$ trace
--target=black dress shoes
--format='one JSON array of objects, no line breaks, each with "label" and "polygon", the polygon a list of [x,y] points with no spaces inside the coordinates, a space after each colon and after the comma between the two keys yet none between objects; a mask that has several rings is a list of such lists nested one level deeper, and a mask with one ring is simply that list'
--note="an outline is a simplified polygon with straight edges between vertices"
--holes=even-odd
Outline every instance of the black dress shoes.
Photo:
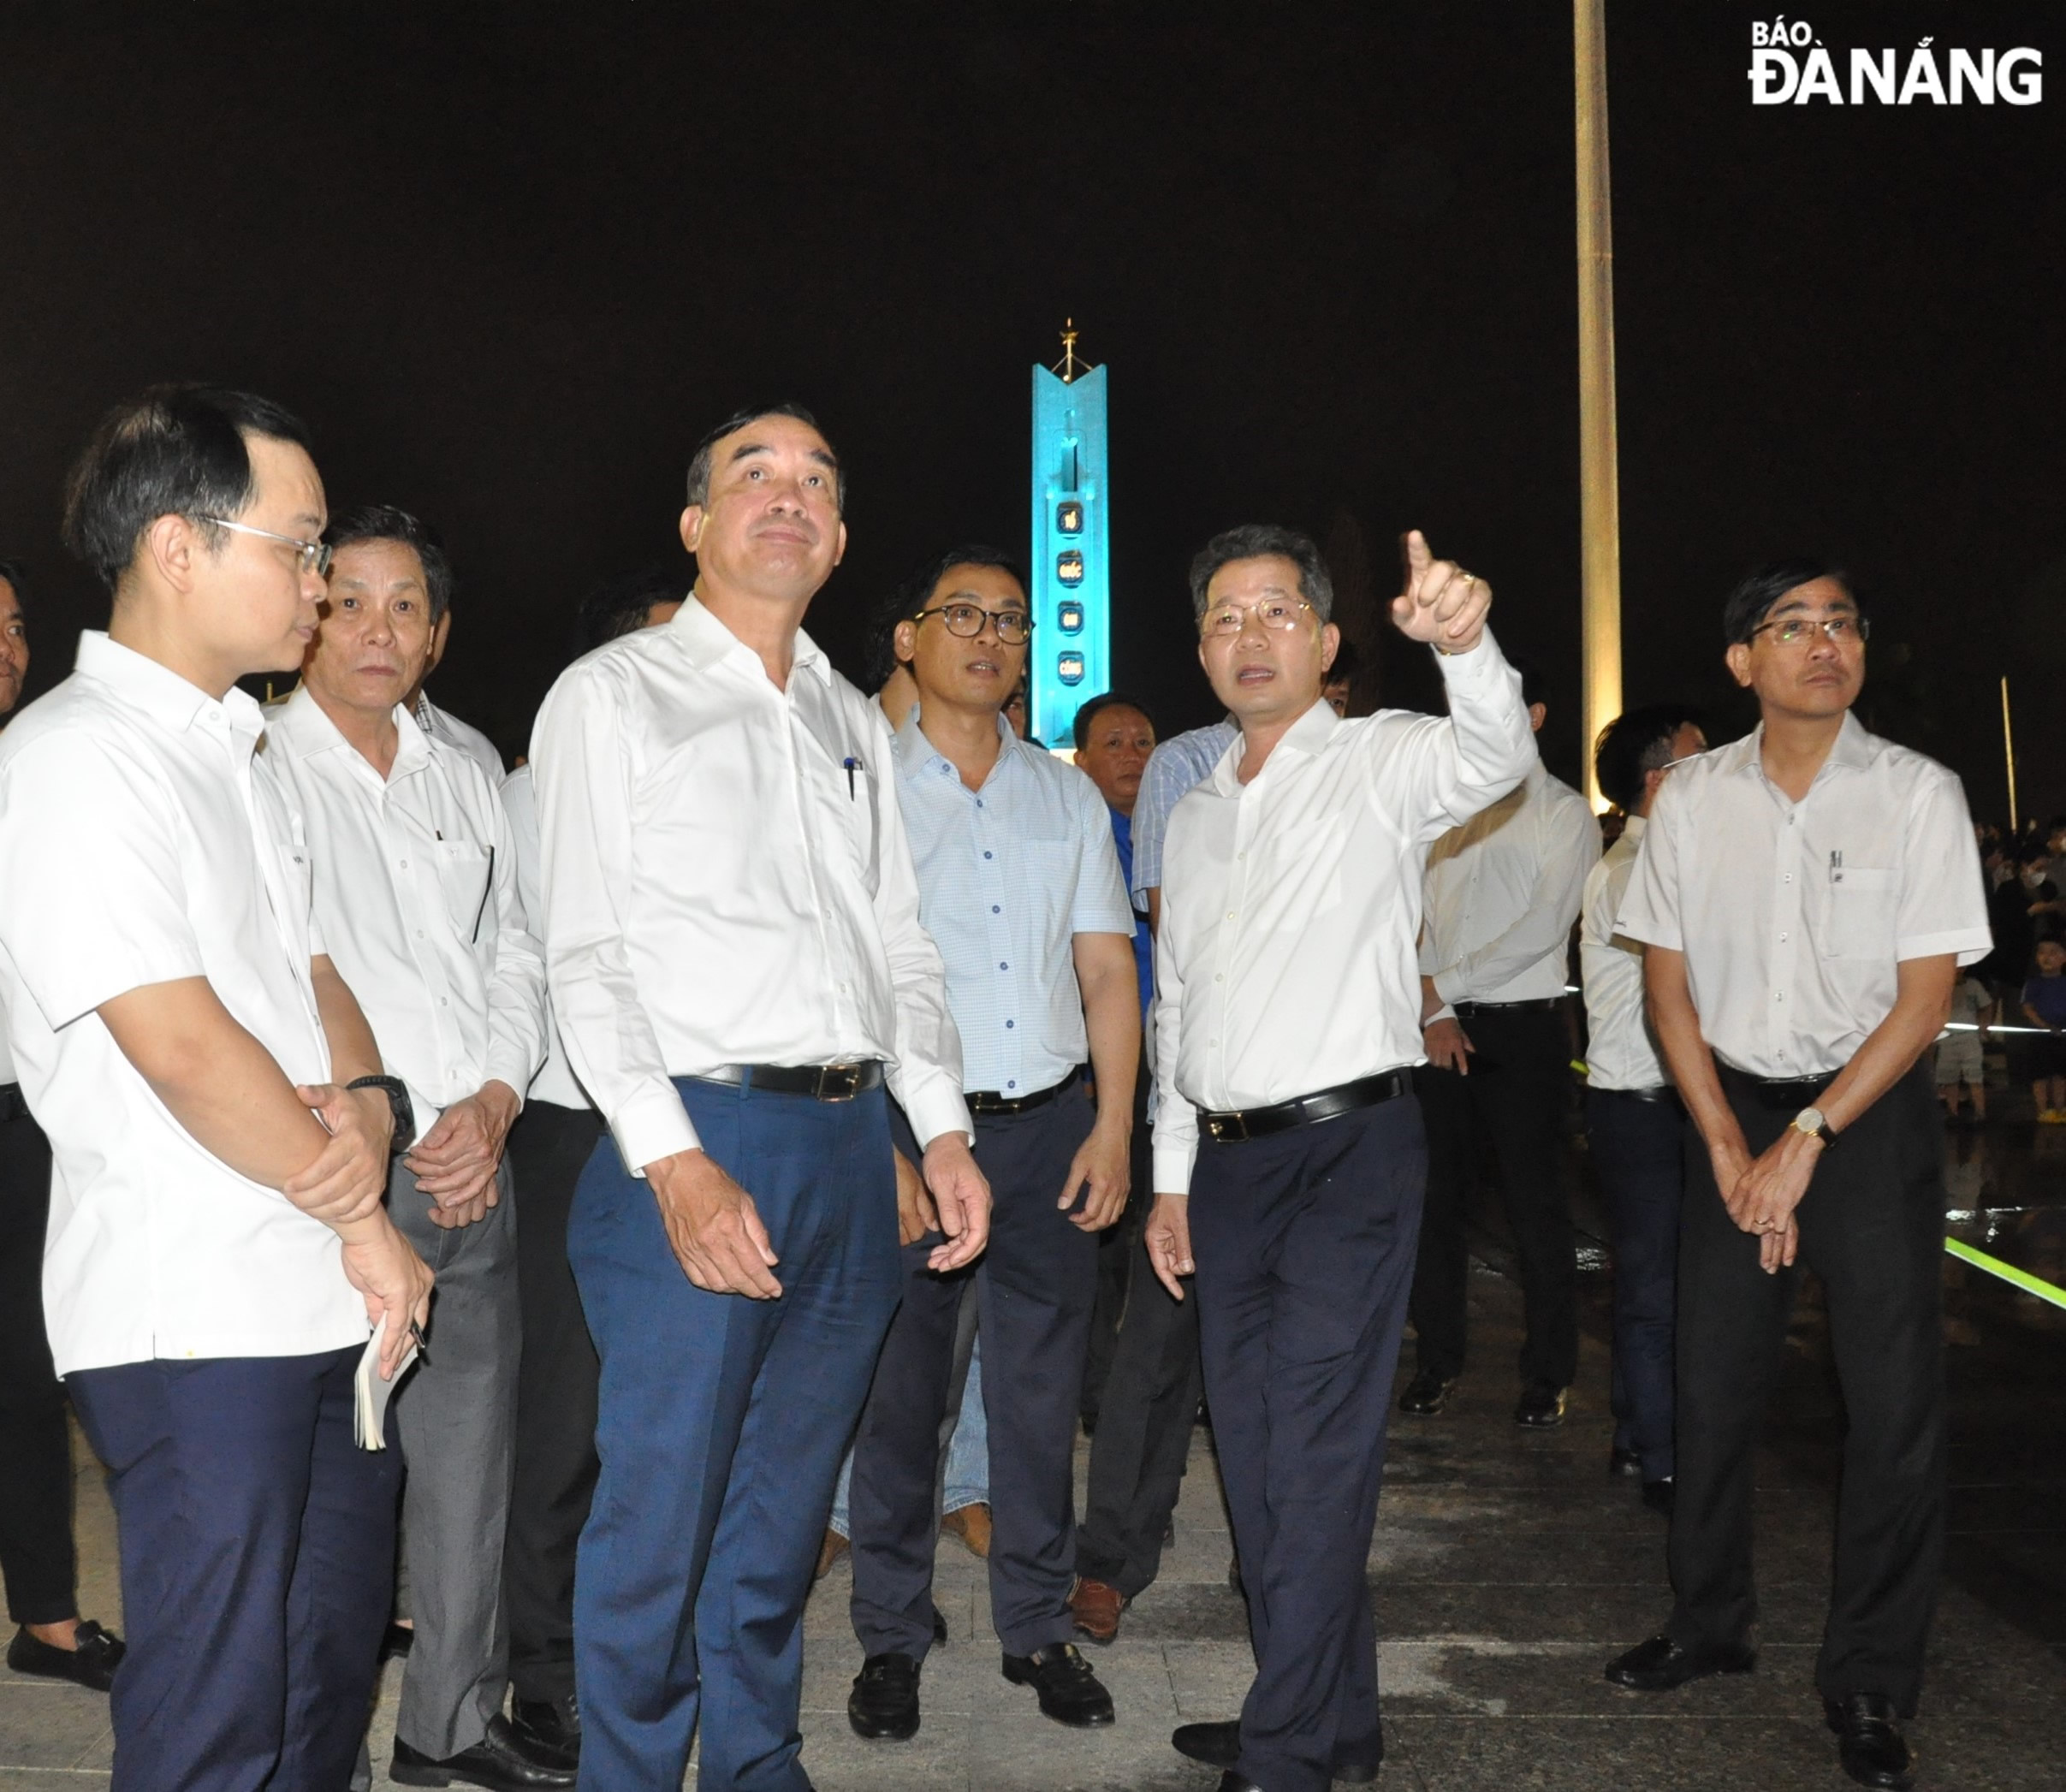
[{"label": "black dress shoes", "polygon": [[1659,1635],[1643,1642],[1608,1664],[1604,1675],[1612,1682],[1629,1689],[1645,1692],[1665,1691],[1711,1675],[1746,1673],[1755,1668],[1756,1651],[1745,1644],[1713,1649],[1687,1650],[1668,1636]]},{"label": "black dress shoes", "polygon": [[74,1649],[66,1649],[42,1641],[25,1626],[18,1629],[6,1653],[7,1665],[15,1672],[42,1677],[67,1680],[94,1691],[109,1692],[116,1670],[127,1650],[123,1641],[93,1620],[77,1623]]},{"label": "black dress shoes", "polygon": [[1445,1407],[1448,1392],[1454,1381],[1424,1370],[1416,1374],[1400,1397],[1398,1406],[1401,1412],[1419,1416],[1433,1416],[1440,1414]]},{"label": "black dress shoes", "polygon": [[857,1735],[867,1740],[909,1740],[920,1727],[919,1664],[902,1653],[885,1653],[868,1657],[854,1682],[847,1706],[850,1725]]},{"label": "black dress shoes", "polygon": [[1541,1429],[1554,1428],[1562,1425],[1564,1417],[1566,1391],[1551,1381],[1538,1380],[1530,1383],[1523,1389],[1514,1413],[1515,1422],[1524,1427]]},{"label": "black dress shoes", "polygon": [[1855,1693],[1841,1700],[1824,1699],[1826,1724],[1839,1738],[1840,1762],[1845,1772],[1859,1784],[1891,1792],[1906,1792],[1914,1784],[1910,1753],[1898,1728],[1891,1702],[1877,1694]]},{"label": "black dress shoes", "polygon": [[539,1700],[513,1698],[509,1727],[513,1742],[526,1758],[541,1764],[573,1769],[579,1765],[581,1729],[578,1702],[572,1693],[554,1699]]},{"label": "black dress shoes", "polygon": [[1224,1772],[1215,1792],[1264,1792],[1262,1788],[1231,1768]]},{"label": "black dress shoes", "polygon": [[1612,1451],[1608,1472],[1612,1478],[1636,1478],[1642,1474],[1642,1463],[1640,1451],[1616,1445]]},{"label": "black dress shoes", "polygon": [[1669,1518],[1674,1510],[1675,1481],[1670,1476],[1655,1480],[1647,1480],[1643,1483],[1641,1498],[1645,1508]]},{"label": "black dress shoes", "polygon": [[1028,1656],[1003,1655],[1001,1670],[1004,1678],[1015,1684],[1031,1685],[1036,1690],[1040,1711],[1053,1720],[1075,1727],[1102,1726],[1114,1722],[1113,1700],[1087,1662],[1072,1643],[1051,1644]]},{"label": "black dress shoes", "polygon": [[413,1647],[413,1625],[391,1622],[386,1626],[377,1658],[382,1663],[396,1658],[407,1658]]},{"label": "black dress shoes", "polygon": [[573,1768],[546,1765],[528,1759],[515,1743],[507,1720],[499,1715],[490,1719],[484,1741],[454,1756],[435,1760],[396,1738],[389,1776],[395,1783],[415,1786],[445,1787],[455,1783],[487,1789],[487,1792],[541,1792],[541,1789],[572,1789],[577,1777]]},{"label": "black dress shoes", "polygon": [[[1172,1747],[1187,1758],[1208,1765],[1231,1769],[1238,1759],[1240,1747],[1238,1720],[1182,1725],[1171,1735]],[[1374,1759],[1349,1761],[1338,1755],[1332,1765],[1333,1778],[1339,1783],[1351,1784],[1374,1783],[1384,1755],[1381,1730],[1375,1742]]]}]

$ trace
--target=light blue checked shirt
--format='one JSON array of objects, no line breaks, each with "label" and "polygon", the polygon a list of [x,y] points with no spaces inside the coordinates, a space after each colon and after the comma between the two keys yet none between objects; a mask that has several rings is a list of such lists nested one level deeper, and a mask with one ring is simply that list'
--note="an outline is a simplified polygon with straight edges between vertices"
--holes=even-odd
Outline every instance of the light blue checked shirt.
[{"label": "light blue checked shirt", "polygon": [[947,1002],[962,1040],[965,1089],[1018,1098],[1053,1086],[1088,1059],[1087,1035],[1072,956],[1073,935],[1081,933],[1132,934],[1134,925],[1105,804],[1092,780],[1069,763],[1017,739],[1000,717],[1003,750],[980,791],[971,791],[922,733],[916,706],[894,739],[899,803],[917,869],[921,917],[946,962]]},{"label": "light blue checked shirt", "polygon": [[1229,719],[1184,733],[1157,745],[1144,768],[1132,816],[1131,893],[1138,898],[1162,883],[1162,849],[1170,816],[1178,801],[1208,775],[1230,745],[1239,738],[1240,729]]}]

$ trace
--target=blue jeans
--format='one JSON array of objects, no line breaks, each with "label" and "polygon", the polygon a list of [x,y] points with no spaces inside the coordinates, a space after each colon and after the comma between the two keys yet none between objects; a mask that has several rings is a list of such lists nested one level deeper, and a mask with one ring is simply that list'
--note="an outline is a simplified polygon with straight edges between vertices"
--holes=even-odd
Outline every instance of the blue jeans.
[{"label": "blue jeans", "polygon": [[[958,1415],[947,1451],[943,1473],[942,1513],[988,1502],[988,1425],[982,1390],[980,1338],[975,1341]],[[830,1528],[843,1537],[851,1537],[850,1493],[854,1451],[850,1445],[840,1468]]]}]

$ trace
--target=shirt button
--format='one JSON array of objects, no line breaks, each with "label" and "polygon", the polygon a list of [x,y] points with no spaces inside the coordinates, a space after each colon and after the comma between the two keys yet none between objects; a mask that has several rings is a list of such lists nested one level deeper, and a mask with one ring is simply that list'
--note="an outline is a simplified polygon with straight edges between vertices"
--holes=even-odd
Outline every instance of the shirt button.
[{"label": "shirt button", "polygon": [[1007,1089],[1016,1089],[1016,1080],[1008,1080],[1006,1085]]},{"label": "shirt button", "polygon": [[1214,981],[1217,983],[1224,982],[1224,974],[1215,974]]},{"label": "shirt button", "polygon": [[1012,1030],[1015,1026],[1015,1022],[1008,1018],[1005,1024],[1006,1030]]},{"label": "shirt button", "polygon": [[1000,906],[994,904],[991,907],[991,913],[996,914],[1000,912]]},{"label": "shirt button", "polygon": [[1792,880],[1790,874],[1785,874],[1783,881],[1790,885]]},{"label": "shirt button", "polygon": [[1000,971],[1009,970],[1008,962],[1000,962]]},{"label": "shirt button", "polygon": [[991,851],[986,850],[983,855],[985,859],[988,860],[994,858],[994,854]]}]

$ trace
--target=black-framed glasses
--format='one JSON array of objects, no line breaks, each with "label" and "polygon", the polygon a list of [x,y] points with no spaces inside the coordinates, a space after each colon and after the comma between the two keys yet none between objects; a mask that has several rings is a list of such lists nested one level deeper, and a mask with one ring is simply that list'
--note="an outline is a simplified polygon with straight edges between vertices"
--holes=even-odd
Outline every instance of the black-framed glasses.
[{"label": "black-framed glasses", "polygon": [[1233,637],[1241,632],[1251,612],[1261,626],[1278,632],[1289,631],[1296,626],[1300,611],[1311,609],[1314,606],[1306,599],[1269,598],[1252,606],[1230,602],[1212,607],[1200,619],[1201,634],[1209,637]]},{"label": "black-framed glasses", "polygon": [[1822,618],[1793,617],[1762,623],[1752,631],[1752,638],[1770,630],[1776,642],[1782,646],[1792,646],[1811,638],[1818,629],[1825,638],[1839,646],[1869,639],[1870,620],[1862,615],[1851,614]]},{"label": "black-framed glasses", "polygon": [[917,624],[932,614],[939,616],[950,635],[971,640],[980,636],[987,622],[994,626],[1000,643],[1008,645],[1023,645],[1029,640],[1035,623],[1029,612],[1017,608],[992,613],[974,603],[953,602],[919,611],[909,619]]},{"label": "black-framed glasses", "polygon": [[333,549],[329,543],[306,540],[212,515],[197,515],[193,520],[290,545],[297,549],[297,564],[300,571],[327,578],[333,561]]}]

